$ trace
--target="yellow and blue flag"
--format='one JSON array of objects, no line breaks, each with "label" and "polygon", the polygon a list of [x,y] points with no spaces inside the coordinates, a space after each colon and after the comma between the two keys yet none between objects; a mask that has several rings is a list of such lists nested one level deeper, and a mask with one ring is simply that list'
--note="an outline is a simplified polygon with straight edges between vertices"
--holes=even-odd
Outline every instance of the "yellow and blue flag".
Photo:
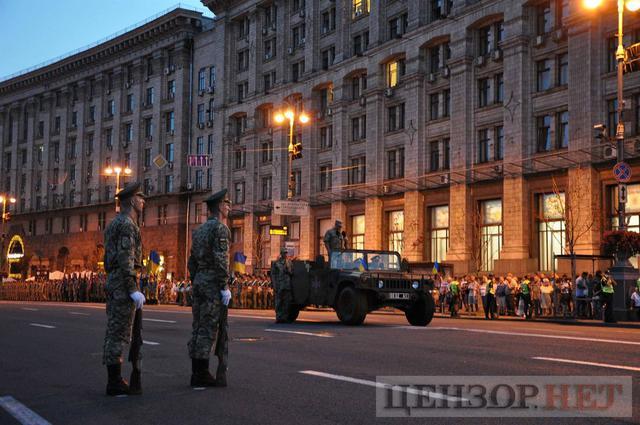
[{"label": "yellow and blue flag", "polygon": [[150,274],[156,274],[160,266],[160,262],[161,262],[160,256],[157,252],[157,251],[152,250],[149,254],[149,258],[148,265]]},{"label": "yellow and blue flag", "polygon": [[242,253],[244,252],[237,252],[234,254],[233,267],[233,271],[243,274],[246,273],[246,267],[245,265],[247,257]]},{"label": "yellow and blue flag", "polygon": [[367,265],[364,259],[365,258],[360,258],[357,260],[358,266],[358,270],[361,272],[363,272],[367,270]]},{"label": "yellow and blue flag", "polygon": [[434,275],[438,274],[439,270],[439,264],[437,260],[436,260],[433,267],[432,272],[433,276]]}]

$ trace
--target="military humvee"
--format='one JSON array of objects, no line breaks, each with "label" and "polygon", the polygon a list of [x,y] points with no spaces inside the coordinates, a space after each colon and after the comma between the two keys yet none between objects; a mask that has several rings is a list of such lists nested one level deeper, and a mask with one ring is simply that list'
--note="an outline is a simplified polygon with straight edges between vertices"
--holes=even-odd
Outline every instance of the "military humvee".
[{"label": "military humvee", "polygon": [[433,289],[433,281],[420,275],[412,275],[403,269],[400,256],[397,252],[365,250],[342,250],[331,252],[329,264],[325,263],[322,256],[316,262],[294,260],[292,283],[293,302],[289,309],[289,321],[295,321],[300,310],[308,305],[327,306],[334,308],[341,322],[348,325],[361,325],[369,312],[388,306],[404,311],[408,322],[414,326],[426,326],[432,319],[434,312],[434,302],[430,291]]}]

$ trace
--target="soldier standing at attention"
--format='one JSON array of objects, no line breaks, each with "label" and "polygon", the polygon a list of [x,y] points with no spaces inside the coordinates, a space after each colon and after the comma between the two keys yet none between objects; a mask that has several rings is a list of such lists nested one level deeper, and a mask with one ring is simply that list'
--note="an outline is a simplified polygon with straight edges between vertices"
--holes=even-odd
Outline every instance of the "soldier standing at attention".
[{"label": "soldier standing at attention", "polygon": [[337,250],[343,249],[344,243],[344,238],[342,232],[342,220],[336,220],[334,227],[328,230],[325,234],[323,240],[329,257],[329,261],[331,261],[331,252]]},{"label": "soldier standing at attention", "polygon": [[[209,359],[212,348],[218,337],[222,306],[228,306],[232,293],[227,289],[230,276],[229,267],[229,249],[230,233],[229,228],[221,221],[227,218],[231,208],[231,203],[227,196],[227,190],[225,189],[214,194],[206,200],[209,213],[209,219],[193,233],[191,253],[188,262],[188,268],[193,284],[193,297],[192,310],[193,318],[191,339],[188,344],[189,354],[192,360],[191,387],[226,386],[227,362],[226,364],[227,347],[221,347],[222,352],[215,379],[209,371]],[[224,340],[219,341],[226,345],[228,341]]]},{"label": "soldier standing at attention", "polygon": [[276,323],[286,323],[290,305],[292,301],[291,284],[291,278],[293,271],[291,262],[287,257],[287,249],[283,247],[280,251],[280,257],[272,263],[271,274],[272,280],[274,284],[274,288],[276,293],[275,298]]},{"label": "soldier standing at attention", "polygon": [[136,280],[138,271],[142,268],[142,251],[140,231],[136,221],[139,217],[144,207],[144,196],[140,190],[140,183],[133,183],[126,186],[116,195],[120,202],[121,211],[108,226],[105,231],[105,249],[104,266],[107,273],[107,280],[105,288],[106,296],[107,327],[104,340],[103,363],[107,366],[108,374],[107,395],[113,396],[117,395],[128,394],[129,388],[128,383],[121,377],[122,355],[124,345],[130,342],[133,320],[136,309],[141,309],[145,301],[144,295],[138,289]]}]

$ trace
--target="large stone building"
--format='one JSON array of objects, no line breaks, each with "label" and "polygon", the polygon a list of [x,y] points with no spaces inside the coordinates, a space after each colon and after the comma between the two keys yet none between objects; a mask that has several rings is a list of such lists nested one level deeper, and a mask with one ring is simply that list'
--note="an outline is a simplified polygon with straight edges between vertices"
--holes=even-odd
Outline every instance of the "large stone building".
[{"label": "large stone building", "polygon": [[[210,190],[228,187],[235,205],[230,223],[233,238],[232,253],[243,252],[249,269],[267,266],[283,244],[305,259],[323,254],[322,236],[337,218],[344,222],[352,247],[399,250],[412,263],[451,263],[457,272],[478,270],[515,273],[553,269],[553,256],[572,244],[579,254],[598,254],[601,232],[616,226],[617,187],[611,171],[615,155],[611,146],[593,136],[593,124],[605,123],[611,133],[616,123],[615,12],[586,13],[577,1],[469,0],[284,0],[244,1],[202,0],[217,18],[213,21],[181,8],[82,53],[0,83],[1,188],[19,198],[8,236],[22,235],[31,266],[95,265],[100,255],[101,230],[113,215],[114,178],[99,174],[108,161],[129,164],[150,194],[143,231],[146,250],[156,249],[166,257],[168,270],[182,277],[190,230],[203,218],[202,196]],[[303,144],[303,158],[293,161],[293,199],[311,202],[310,214],[300,217],[274,215],[272,202],[288,198],[288,127],[273,123],[273,112],[287,108],[310,114],[311,123],[294,127],[295,140]],[[627,158],[633,166],[640,151],[640,76],[625,75]],[[640,184],[627,186],[631,230],[640,229]],[[208,169],[187,168],[186,154],[211,154],[212,164]],[[630,15],[626,43],[638,40],[640,22]],[[268,236],[271,225],[288,225],[289,236]],[[151,161],[160,153],[173,164],[159,169]]]},{"label": "large stone building", "polygon": [[[201,150],[207,138],[195,122],[194,83],[195,36],[211,30],[213,22],[200,13],[179,8],[148,20],[137,27],[78,53],[0,83],[0,147],[2,155],[0,173],[1,191],[16,197],[11,221],[5,224],[5,250],[13,240],[14,250],[23,251],[25,257],[14,256],[13,272],[33,272],[40,268],[47,270],[95,270],[100,267],[103,254],[103,229],[115,215],[114,200],[116,177],[104,174],[106,167],[130,167],[132,177],[120,176],[120,186],[133,179],[142,182],[148,195],[142,233],[145,252],[156,250],[164,257],[166,270],[181,277],[185,270],[185,252],[190,225],[202,220],[202,199],[211,189],[212,175],[204,170],[192,170],[187,165],[187,155]],[[154,162],[158,154],[162,156],[159,168]]]},{"label": "large stone building", "polygon": [[[251,265],[264,267],[284,243],[302,257],[310,259],[323,252],[322,236],[336,218],[345,221],[352,247],[396,249],[412,262],[447,262],[458,272],[479,270],[516,273],[553,269],[553,255],[563,253],[569,244],[580,254],[598,254],[601,233],[615,225],[616,187],[611,170],[615,153],[609,145],[593,137],[593,124],[604,123],[615,129],[615,4],[605,12],[587,13],[578,1],[448,0],[286,0],[242,1],[202,0],[215,14],[222,39],[217,51],[224,52],[224,83],[216,109],[223,144],[216,166],[236,201],[231,225],[235,251],[243,251]],[[296,125],[294,133],[303,146],[303,158],[293,162],[294,199],[311,202],[311,214],[299,218],[272,214],[273,200],[286,199],[288,183],[288,128],[272,123],[273,111],[288,107],[311,114],[311,125]],[[637,74],[626,75],[627,158],[638,156],[640,86]],[[640,185],[628,186],[631,229],[639,230]],[[290,236],[269,238],[268,227],[287,223]],[[637,39],[638,19],[627,18],[628,43]]]}]

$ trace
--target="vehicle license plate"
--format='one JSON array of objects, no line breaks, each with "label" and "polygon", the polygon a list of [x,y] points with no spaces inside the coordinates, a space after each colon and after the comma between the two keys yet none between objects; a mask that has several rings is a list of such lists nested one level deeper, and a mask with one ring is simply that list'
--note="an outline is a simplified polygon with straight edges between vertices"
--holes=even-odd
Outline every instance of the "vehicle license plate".
[{"label": "vehicle license plate", "polygon": [[389,293],[388,298],[391,299],[410,299],[410,294],[406,293]]}]

